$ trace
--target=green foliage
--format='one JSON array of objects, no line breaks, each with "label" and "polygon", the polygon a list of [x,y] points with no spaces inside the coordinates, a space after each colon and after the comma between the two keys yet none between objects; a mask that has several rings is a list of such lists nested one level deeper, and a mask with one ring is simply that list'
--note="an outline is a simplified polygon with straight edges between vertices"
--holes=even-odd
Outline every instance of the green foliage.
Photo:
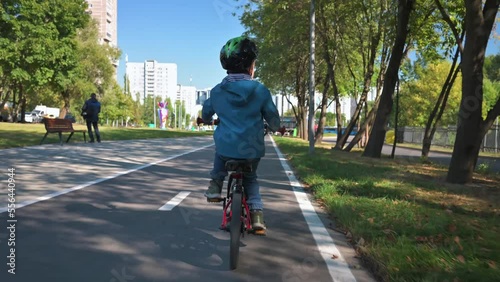
[{"label": "green foliage", "polygon": [[485,57],[484,67],[485,73],[485,75],[490,81],[495,82],[499,82],[500,80],[500,54],[496,54],[498,55],[493,55]]},{"label": "green foliage", "polygon": [[106,45],[99,45],[97,25],[85,11],[87,7],[87,0],[55,0],[47,1],[25,0],[7,0],[2,2],[0,10],[0,82],[0,90],[22,90],[25,96],[17,95],[15,103],[25,101],[24,105],[30,110],[37,104],[44,104],[54,107],[60,107],[71,112],[79,112],[79,108],[91,92],[97,92],[104,96],[106,91],[116,92],[114,79],[115,69],[112,64],[112,60],[116,60],[120,55],[120,50]]},{"label": "green foliage", "polygon": [[[429,114],[437,101],[437,99],[448,74],[451,65],[448,61],[444,61],[423,65],[417,61],[412,65],[407,67],[412,74],[413,78],[401,83],[400,92],[399,126],[412,126],[425,127]],[[447,107],[442,117],[440,124],[443,126],[456,125],[457,121],[457,113],[461,97],[461,79],[459,74],[450,93],[447,103]]]},{"label": "green foliage", "polygon": [[[326,115],[326,119],[325,126],[335,126],[336,124],[336,114],[329,112],[327,112]],[[320,118],[320,112],[318,112],[315,114],[315,118],[318,119]]]},{"label": "green foliage", "polygon": [[493,108],[498,101],[500,101],[500,80],[492,82],[489,78],[485,77],[483,80],[483,99],[482,118],[486,118],[487,113]]},{"label": "green foliage", "polygon": [[259,56],[257,62],[257,66],[256,75],[266,86],[275,91],[284,91],[293,92],[298,87],[302,87],[306,85],[299,85],[304,81],[296,81],[296,75],[297,71],[304,73],[301,79],[306,79],[308,40],[308,5],[294,1],[286,0],[279,3],[260,2],[251,7],[247,7],[241,18],[241,22],[248,30],[248,34],[256,38],[257,43],[259,50]]}]

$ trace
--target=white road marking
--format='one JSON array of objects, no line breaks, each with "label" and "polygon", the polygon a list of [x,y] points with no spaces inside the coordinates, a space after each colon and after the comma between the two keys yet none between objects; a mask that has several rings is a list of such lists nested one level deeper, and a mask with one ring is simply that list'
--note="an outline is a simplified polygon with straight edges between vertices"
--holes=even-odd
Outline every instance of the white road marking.
[{"label": "white road marking", "polygon": [[[38,197],[33,200],[29,200],[17,203],[15,208],[18,209],[39,202],[43,201],[81,189],[85,188],[89,186],[113,179],[117,177],[131,173],[157,164],[163,162],[171,160],[194,152],[213,146],[213,144],[211,144],[179,154],[166,158],[150,163],[138,166],[129,170],[116,173],[116,174],[106,177],[92,181],[70,188],[55,192],[42,196]],[[0,213],[6,212],[8,210],[8,206],[6,204],[4,207],[0,207]]]},{"label": "white road marking", "polygon": [[[305,219],[314,238],[319,251],[323,258],[327,266],[333,281],[344,282],[356,280],[347,263],[335,244],[316,212],[302,186],[293,173],[283,155],[277,146],[273,138],[271,138],[274,147],[277,153],[285,172],[287,175]],[[332,259],[332,256],[336,256],[336,259]]]},{"label": "white road marking", "polygon": [[164,205],[157,210],[166,211],[170,211],[176,206],[182,202],[182,200],[186,198],[190,193],[191,192],[181,192],[177,194],[177,195]]}]

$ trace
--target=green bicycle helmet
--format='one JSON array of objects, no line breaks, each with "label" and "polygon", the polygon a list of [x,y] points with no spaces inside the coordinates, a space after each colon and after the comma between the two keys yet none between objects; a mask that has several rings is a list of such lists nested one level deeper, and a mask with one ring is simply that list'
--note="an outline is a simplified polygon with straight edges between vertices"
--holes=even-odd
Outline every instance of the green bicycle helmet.
[{"label": "green bicycle helmet", "polygon": [[230,73],[246,73],[254,60],[258,57],[258,51],[255,43],[251,40],[244,36],[240,36],[229,40],[227,42],[222,48],[220,52],[220,60],[222,67]]}]

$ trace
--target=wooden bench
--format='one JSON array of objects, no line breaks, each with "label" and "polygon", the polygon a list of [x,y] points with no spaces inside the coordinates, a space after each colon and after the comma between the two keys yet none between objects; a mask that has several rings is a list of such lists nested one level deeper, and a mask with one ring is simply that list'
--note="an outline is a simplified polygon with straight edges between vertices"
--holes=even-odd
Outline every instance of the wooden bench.
[{"label": "wooden bench", "polygon": [[59,134],[60,144],[63,145],[62,134],[64,132],[69,132],[70,134],[66,141],[67,144],[75,132],[82,132],[84,137],[84,141],[86,144],[86,130],[75,130],[72,125],[71,121],[67,119],[52,119],[44,118],[43,121],[46,131],[47,131],[40,143],[40,145],[44,143],[43,142],[49,133],[57,133]]}]

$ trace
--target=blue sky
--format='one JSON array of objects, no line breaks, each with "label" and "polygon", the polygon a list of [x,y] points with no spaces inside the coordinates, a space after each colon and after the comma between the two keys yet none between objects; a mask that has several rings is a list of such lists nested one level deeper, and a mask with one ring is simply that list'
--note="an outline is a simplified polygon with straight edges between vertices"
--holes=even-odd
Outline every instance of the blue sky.
[{"label": "blue sky", "polygon": [[[123,77],[125,73],[125,57],[127,53],[129,62],[143,62],[150,59],[163,63],[176,63],[178,70],[178,83],[182,85],[192,85],[200,89],[214,86],[221,81],[226,74],[220,65],[219,58],[220,49],[228,39],[241,35],[245,30],[241,24],[238,17],[232,15],[233,12],[240,13],[235,0],[118,0],[118,46],[122,51],[118,73],[118,81],[123,87]],[[242,4],[248,1],[237,1]]]},{"label": "blue sky", "polygon": [[[118,44],[123,53],[118,70],[118,81],[123,87],[123,77],[125,73],[125,55],[128,55],[129,62],[143,62],[149,59],[153,59],[163,63],[176,63],[178,68],[178,83],[182,85],[192,85],[199,89],[212,87],[219,83],[226,74],[219,64],[219,51],[223,44],[229,39],[240,35],[245,31],[239,20],[238,16],[232,16],[233,12],[241,15],[241,10],[237,9],[238,3],[247,3],[247,0],[189,0],[118,0]],[[488,45],[487,55],[498,54],[500,49],[500,42],[491,40]],[[500,27],[497,27],[497,35],[500,31]]]}]

